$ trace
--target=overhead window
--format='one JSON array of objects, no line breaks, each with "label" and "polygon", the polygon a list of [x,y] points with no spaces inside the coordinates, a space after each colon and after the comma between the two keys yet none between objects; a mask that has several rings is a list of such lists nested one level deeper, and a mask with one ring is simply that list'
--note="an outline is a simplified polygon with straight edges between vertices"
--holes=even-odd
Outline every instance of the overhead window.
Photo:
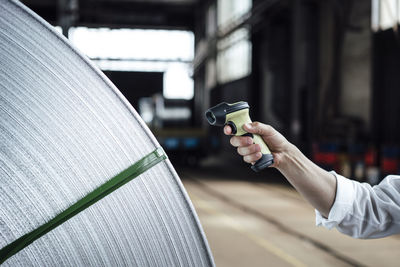
[{"label": "overhead window", "polygon": [[188,31],[162,30],[122,29],[96,28],[77,27],[70,29],[69,38],[73,44],[99,66],[101,70],[124,71],[137,71],[164,72],[164,97],[169,98],[174,98],[189,99],[193,98],[192,62],[194,55],[194,37],[193,33]]},{"label": "overhead window", "polygon": [[242,0],[238,1],[226,0],[218,0],[217,5],[217,21],[219,36],[220,38],[217,43],[217,81],[220,83],[224,83],[236,80],[245,77],[251,73],[251,52],[252,46],[249,37],[249,28],[245,27],[238,28],[232,32],[231,31],[243,23],[251,12],[252,4],[252,0]]},{"label": "overhead window", "polygon": [[237,30],[225,38],[219,41],[217,45],[218,52],[217,59],[217,79],[219,83],[224,83],[242,78],[250,74],[251,72],[251,51],[252,47],[251,43],[249,39],[249,30],[245,28],[242,28]]},{"label": "overhead window", "polygon": [[372,28],[374,31],[390,29],[390,28],[397,27],[400,22],[400,0],[372,0]]},{"label": "overhead window", "polygon": [[250,11],[252,6],[252,0],[242,0],[238,1],[226,0],[218,0],[218,26],[219,28],[224,27],[239,19],[241,17]]}]

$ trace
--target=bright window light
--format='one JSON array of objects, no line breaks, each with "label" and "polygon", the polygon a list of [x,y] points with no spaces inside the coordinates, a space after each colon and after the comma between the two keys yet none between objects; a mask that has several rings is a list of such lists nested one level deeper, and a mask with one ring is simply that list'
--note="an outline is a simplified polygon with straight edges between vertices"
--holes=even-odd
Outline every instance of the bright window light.
[{"label": "bright window light", "polygon": [[251,10],[252,6],[252,0],[242,0],[238,1],[226,0],[218,0],[217,4],[218,4],[217,10],[218,16],[218,25],[219,27],[223,27],[226,25],[239,18]]},{"label": "bright window light", "polygon": [[189,99],[193,98],[193,90],[187,90],[194,87],[193,80],[190,75],[186,66],[179,63],[175,63],[170,65],[170,66],[167,70],[164,75],[164,97],[167,98],[173,98],[171,99],[178,98]]},{"label": "bright window light", "polygon": [[252,46],[249,40],[249,33],[248,29],[242,28],[237,30],[231,34],[227,37],[218,42],[217,47],[218,47],[217,64],[217,79],[219,83],[225,83],[242,78],[248,76],[251,72],[251,56]]},{"label": "bright window light", "polygon": [[398,0],[381,0],[380,15],[380,26],[382,30],[388,29],[393,27],[394,25],[398,23],[397,14],[397,8]]},{"label": "bright window light", "polygon": [[119,29],[76,27],[69,30],[69,38],[74,45],[96,63],[102,70],[125,71],[137,71],[164,72],[164,97],[171,98],[191,99],[193,96],[193,81],[190,75],[192,72],[192,63],[194,56],[194,37],[193,33],[188,31],[166,30]]},{"label": "bright window light", "polygon": [[383,30],[389,29],[394,27],[398,24],[400,24],[400,0],[372,0],[372,28],[374,31]]},{"label": "bright window light", "polygon": [[62,34],[62,28],[59,26],[54,26],[54,29],[60,34]]},{"label": "bright window light", "polygon": [[176,60],[191,61],[194,56],[194,38],[193,33],[186,31],[160,30],[124,29],[92,28],[79,27],[70,29],[70,40],[90,58],[104,58],[131,59]]}]

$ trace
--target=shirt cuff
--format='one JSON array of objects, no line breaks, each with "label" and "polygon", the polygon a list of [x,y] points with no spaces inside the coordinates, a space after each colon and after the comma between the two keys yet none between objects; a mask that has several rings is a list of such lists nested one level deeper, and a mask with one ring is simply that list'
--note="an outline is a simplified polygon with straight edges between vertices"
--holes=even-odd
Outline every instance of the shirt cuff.
[{"label": "shirt cuff", "polygon": [[316,226],[323,226],[329,229],[335,227],[351,212],[355,198],[355,189],[353,181],[342,176],[337,174],[333,171],[330,172],[335,176],[337,181],[336,194],[335,200],[327,219],[323,217],[318,210],[315,210],[316,216]]}]

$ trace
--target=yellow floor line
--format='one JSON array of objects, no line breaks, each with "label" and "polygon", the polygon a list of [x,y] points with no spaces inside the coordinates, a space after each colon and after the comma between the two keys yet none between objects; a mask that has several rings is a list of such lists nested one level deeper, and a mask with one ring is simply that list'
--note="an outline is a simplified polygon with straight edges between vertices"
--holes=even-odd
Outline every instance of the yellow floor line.
[{"label": "yellow floor line", "polygon": [[239,232],[251,240],[255,243],[269,252],[275,255],[291,265],[297,267],[304,267],[308,265],[306,265],[291,255],[287,253],[281,249],[265,239],[254,234],[248,231],[239,223],[231,217],[220,210],[214,206],[210,205],[208,202],[203,200],[195,194],[190,191],[190,197],[194,203],[196,203],[195,207],[203,210],[211,214],[218,215],[223,221],[226,225]]}]

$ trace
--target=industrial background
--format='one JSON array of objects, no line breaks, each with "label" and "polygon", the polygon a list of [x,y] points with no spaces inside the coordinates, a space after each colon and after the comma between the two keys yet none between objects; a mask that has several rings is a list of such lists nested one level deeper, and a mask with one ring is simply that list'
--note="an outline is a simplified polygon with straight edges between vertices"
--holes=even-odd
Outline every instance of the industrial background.
[{"label": "industrial background", "polygon": [[256,174],[243,162],[222,132],[221,128],[209,126],[204,116],[205,110],[222,101],[229,102],[248,101],[252,119],[270,124],[282,133],[316,163],[327,170],[333,170],[355,180],[376,184],[388,174],[400,174],[400,35],[398,27],[400,23],[400,0],[348,0],[80,0],[24,0],[22,2],[50,23],[99,66],[131,103],[148,125],[168,154],[181,177],[199,215],[218,266],[399,266],[400,236],[395,236],[379,240],[355,240],[338,233],[315,227],[314,212],[286,182],[278,172],[272,169]]}]

